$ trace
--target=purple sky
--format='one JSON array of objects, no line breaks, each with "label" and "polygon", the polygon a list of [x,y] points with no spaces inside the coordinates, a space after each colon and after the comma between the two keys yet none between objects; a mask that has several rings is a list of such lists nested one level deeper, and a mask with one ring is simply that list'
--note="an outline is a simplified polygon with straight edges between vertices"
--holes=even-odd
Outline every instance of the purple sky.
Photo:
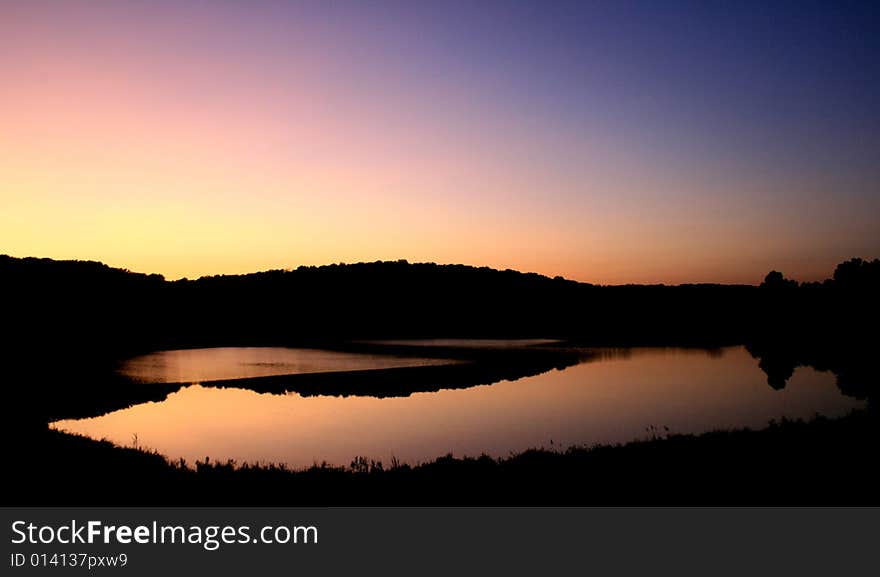
[{"label": "purple sky", "polygon": [[880,257],[880,9],[873,3],[755,2],[382,2],[8,1],[0,3],[0,253],[87,259],[175,278],[332,262],[401,258],[507,267],[601,283],[718,281],[756,283],[773,267],[803,281],[828,276],[837,262],[853,256]]}]

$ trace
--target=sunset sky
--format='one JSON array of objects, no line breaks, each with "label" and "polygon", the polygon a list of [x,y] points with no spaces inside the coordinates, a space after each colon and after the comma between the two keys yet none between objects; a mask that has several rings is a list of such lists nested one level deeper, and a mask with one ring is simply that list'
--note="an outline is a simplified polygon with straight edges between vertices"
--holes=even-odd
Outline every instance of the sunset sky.
[{"label": "sunset sky", "polygon": [[803,281],[825,277],[846,257],[880,257],[880,4],[839,2],[567,2],[555,1],[319,2],[0,0],[0,254],[91,260],[174,278],[341,262],[400,259],[511,268],[599,283],[650,282],[758,282],[773,267]]}]

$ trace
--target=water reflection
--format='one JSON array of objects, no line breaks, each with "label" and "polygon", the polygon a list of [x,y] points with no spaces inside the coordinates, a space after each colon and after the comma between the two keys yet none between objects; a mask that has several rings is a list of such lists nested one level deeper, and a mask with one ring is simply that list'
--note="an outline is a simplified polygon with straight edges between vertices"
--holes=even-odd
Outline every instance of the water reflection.
[{"label": "water reflection", "polygon": [[281,375],[317,373],[335,371],[353,371],[447,364],[448,360],[341,352],[314,349],[271,347],[226,347],[161,351],[127,360],[118,368],[121,374],[133,380],[148,383],[192,383],[217,380],[254,378]]},{"label": "water reflection", "polygon": [[361,341],[365,343],[370,344],[391,346],[453,348],[480,349],[506,349],[545,345],[561,342],[553,339],[463,339],[445,338],[443,339],[402,339]]},{"label": "water reflection", "polygon": [[718,428],[765,426],[772,418],[808,418],[817,413],[836,417],[864,404],[842,395],[835,385],[833,375],[799,367],[783,391],[770,389],[755,359],[741,346],[712,352],[656,349],[597,351],[596,360],[526,378],[470,388],[417,394],[395,398],[269,395],[233,388],[184,387],[158,403],[147,403],[96,418],[55,422],[55,428],[129,445],[136,434],[141,446],[156,449],[172,458],[236,460],[240,462],[282,462],[297,468],[324,461],[345,465],[358,455],[387,461],[392,456],[411,463],[432,459],[450,452],[458,456],[487,453],[498,457],[538,446],[623,442],[645,436],[646,426],[668,427],[674,433],[695,433]]}]

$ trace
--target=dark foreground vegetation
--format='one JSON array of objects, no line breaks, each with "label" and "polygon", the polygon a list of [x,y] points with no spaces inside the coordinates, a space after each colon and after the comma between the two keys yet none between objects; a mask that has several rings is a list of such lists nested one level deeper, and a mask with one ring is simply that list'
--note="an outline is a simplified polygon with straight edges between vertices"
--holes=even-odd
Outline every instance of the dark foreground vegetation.
[{"label": "dark foreground vegetation", "polygon": [[[146,504],[524,504],[831,503],[876,504],[877,418],[880,262],[855,259],[839,264],[832,277],[821,283],[797,283],[773,271],[760,286],[691,285],[673,286],[599,286],[511,271],[400,262],[363,263],[167,282],[161,276],[137,274],[91,262],[69,262],[0,256],[0,297],[3,303],[2,418],[8,503],[49,505]],[[457,365],[331,376],[271,377],[212,386],[246,386],[259,392],[383,396],[492,383],[574,364],[583,346],[715,346],[744,344],[767,374],[770,387],[783,388],[798,365],[834,372],[842,393],[865,401],[868,408],[843,419],[780,423],[764,431],[735,431],[655,439],[621,446],[552,452],[538,450],[501,460],[442,458],[428,465],[391,467],[356,461],[350,471],[321,466],[304,472],[201,462],[193,469],[167,463],[163,457],[48,430],[51,420],[90,416],[165,397],[176,385],[139,385],[124,380],[112,370],[127,355],[170,347],[261,345],[317,347],[419,356],[423,349],[362,343],[363,339],[403,339],[416,337],[546,338],[562,342],[528,351],[474,351],[434,349],[434,354],[461,362]]]},{"label": "dark foreground vegetation", "polygon": [[713,432],[696,436],[648,434],[648,439],[617,446],[573,448],[561,453],[540,449],[498,460],[486,456],[473,459],[442,458],[416,466],[370,462],[358,458],[347,469],[316,465],[308,470],[292,471],[277,467],[237,466],[233,463],[170,464],[162,456],[47,430],[41,431],[36,450],[12,457],[5,472],[18,505],[215,505],[318,506],[335,505],[710,505],[863,505],[876,503],[880,477],[876,464],[880,438],[877,419],[864,410],[842,418],[779,422],[762,431],[741,430]]}]

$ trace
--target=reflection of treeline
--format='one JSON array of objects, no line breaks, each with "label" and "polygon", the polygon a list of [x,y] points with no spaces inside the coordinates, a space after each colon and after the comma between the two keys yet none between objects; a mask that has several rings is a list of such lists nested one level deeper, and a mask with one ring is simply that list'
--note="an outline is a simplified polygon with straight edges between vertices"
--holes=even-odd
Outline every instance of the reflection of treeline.
[{"label": "reflection of treeline", "polygon": [[647,285],[599,286],[538,275],[457,265],[410,264],[403,261],[321,266],[168,282],[158,275],[135,274],[96,263],[1,257],[0,266],[6,329],[18,345],[47,347],[56,344],[106,351],[189,345],[317,342],[353,338],[404,337],[554,337],[608,344],[670,344],[741,342],[757,335],[783,332],[817,323],[823,327],[859,326],[866,322],[871,294],[877,292],[879,261],[852,260],[838,266],[833,277],[822,283],[795,284],[774,271],[760,287],[737,285]]},{"label": "reflection of treeline", "polygon": [[[876,454],[876,358],[880,261],[850,260],[838,266],[832,278],[820,283],[796,283],[773,271],[760,286],[699,285],[599,286],[511,271],[400,262],[337,265],[169,282],[159,276],[137,274],[89,262],[68,262],[0,256],[0,295],[3,303],[4,423],[9,430],[19,503],[45,502],[45,481],[65,476],[67,493],[55,492],[61,504],[130,502],[132,493],[156,503],[229,504],[228,495],[241,495],[240,504],[282,504],[284,495],[312,495],[314,499],[291,504],[342,504],[341,494],[354,503],[523,503],[522,495],[551,496],[526,503],[641,503],[701,502],[699,489],[743,497],[728,502],[759,503],[764,480],[796,490],[791,503],[814,502],[818,490],[851,497],[859,504],[876,484],[867,455]],[[569,341],[531,351],[434,351],[443,358],[470,360],[472,365],[404,371],[393,378],[386,374],[337,376],[328,392],[328,377],[266,378],[252,384],[263,390],[382,395],[495,382],[577,362],[578,346],[697,345],[745,344],[767,374],[770,385],[781,389],[798,365],[833,371],[843,393],[869,400],[867,410],[850,419],[778,426],[768,433],[736,432],[635,443],[625,447],[552,453],[538,450],[500,461],[441,459],[421,467],[350,471],[319,467],[299,474],[270,468],[237,469],[204,464],[197,473],[167,464],[163,458],[47,431],[47,419],[94,414],[163,397],[171,389],[132,385],[106,369],[122,354],[169,346],[259,344],[324,346],[366,352],[422,355],[408,346],[342,342],[357,338],[446,337],[544,337]],[[413,371],[427,374],[413,384]]]},{"label": "reflection of treeline", "polygon": [[769,385],[781,389],[799,365],[835,372],[840,390],[851,396],[873,399],[878,388],[876,349],[879,340],[880,308],[877,304],[877,296],[880,292],[880,260],[852,259],[837,266],[832,277],[822,282],[798,283],[775,271],[768,274],[759,289],[759,297],[747,339],[747,345],[751,353],[760,359],[760,366],[767,373]]}]

